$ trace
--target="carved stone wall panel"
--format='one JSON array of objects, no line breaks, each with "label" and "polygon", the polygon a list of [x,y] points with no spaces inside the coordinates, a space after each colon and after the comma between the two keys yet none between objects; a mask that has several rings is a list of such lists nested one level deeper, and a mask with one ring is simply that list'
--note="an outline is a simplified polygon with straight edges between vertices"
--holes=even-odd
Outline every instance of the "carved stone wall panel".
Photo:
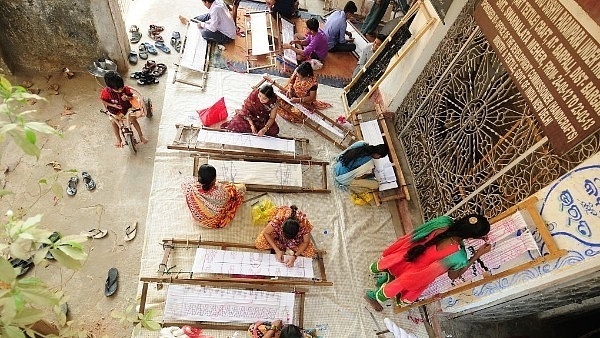
[{"label": "carved stone wall panel", "polygon": [[[559,158],[548,143],[532,152],[533,146],[544,137],[525,100],[512,81],[483,35],[476,26],[472,17],[473,1],[469,1],[459,17],[394,116],[394,124],[407,156],[425,219],[429,219],[445,213],[459,204],[466,204],[454,212],[453,216],[475,211],[484,212],[489,218],[494,216],[539,190],[598,151],[599,145],[598,134],[592,137]],[[510,164],[514,164],[525,153],[524,159],[494,181],[493,177]],[[477,195],[472,192],[485,186]]]}]

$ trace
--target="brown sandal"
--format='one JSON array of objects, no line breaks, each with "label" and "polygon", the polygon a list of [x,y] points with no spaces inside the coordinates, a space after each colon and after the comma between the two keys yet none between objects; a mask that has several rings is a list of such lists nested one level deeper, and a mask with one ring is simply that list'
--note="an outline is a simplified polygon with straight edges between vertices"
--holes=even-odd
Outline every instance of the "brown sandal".
[{"label": "brown sandal", "polygon": [[163,75],[167,69],[167,66],[163,63],[159,63],[157,64],[156,64],[155,68],[152,72],[151,74],[157,77],[159,77]]},{"label": "brown sandal", "polygon": [[150,73],[154,72],[157,66],[156,62],[153,60],[148,60],[144,66],[142,70],[143,73]]}]

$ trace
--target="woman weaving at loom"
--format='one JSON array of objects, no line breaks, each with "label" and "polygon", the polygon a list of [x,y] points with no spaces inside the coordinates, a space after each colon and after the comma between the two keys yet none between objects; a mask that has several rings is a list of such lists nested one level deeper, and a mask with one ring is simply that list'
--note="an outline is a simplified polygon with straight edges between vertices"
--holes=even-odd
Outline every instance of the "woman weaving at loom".
[{"label": "woman weaving at loom", "polygon": [[378,159],[387,156],[389,152],[388,148],[385,144],[381,144],[373,146],[363,141],[358,141],[353,144],[335,158],[335,162],[333,166],[335,185],[344,190],[349,189],[356,193],[360,193],[364,192],[378,190],[379,184],[373,175],[374,165],[373,159]]},{"label": "woman weaving at loom", "polygon": [[[256,248],[262,250],[267,250],[271,249],[276,255],[279,262],[283,262],[289,267],[293,266],[297,256],[312,257],[316,254],[316,249],[311,241],[310,234],[313,228],[311,224],[304,213],[298,210],[297,206],[293,205],[291,206],[282,206],[275,208],[267,225],[261,232],[256,239],[255,244]],[[287,249],[291,250],[295,253],[284,261],[284,254]]]},{"label": "woman weaving at loom", "polygon": [[197,182],[191,179],[184,181],[182,185],[188,207],[194,219],[205,227],[214,229],[226,227],[234,217],[237,210],[243,202],[245,191],[245,186],[240,184],[216,182],[216,169],[212,166],[208,164],[202,164],[198,170],[198,178]]},{"label": "woman weaving at loom", "polygon": [[370,265],[370,272],[380,274],[376,284],[376,289],[367,291],[365,298],[377,311],[382,311],[381,303],[395,296],[400,305],[414,302],[431,283],[438,277],[447,272],[450,279],[455,279],[461,276],[467,268],[483,255],[491,250],[491,245],[486,244],[478,249],[472,257],[468,259],[463,240],[470,238],[482,238],[490,231],[489,221],[482,215],[473,214],[454,220],[447,216],[442,216],[427,222],[420,226],[411,233],[404,236],[384,250],[380,259]]},{"label": "woman weaving at loom", "polygon": [[244,102],[242,109],[236,111],[236,115],[229,121],[222,124],[221,128],[234,132],[241,133],[251,133],[260,136],[268,135],[269,136],[277,136],[279,132],[279,128],[275,120],[277,113],[277,104],[276,97],[272,85],[265,85],[258,89],[253,90]]},{"label": "woman weaving at loom", "polygon": [[[287,83],[283,90],[292,103],[301,104],[309,110],[320,110],[332,107],[330,104],[317,100],[317,94],[318,82],[310,63],[305,61],[298,66]],[[294,123],[301,123],[306,118],[302,112],[283,100],[279,100],[278,114],[285,119]],[[268,81],[273,82],[273,80],[268,79]]]}]

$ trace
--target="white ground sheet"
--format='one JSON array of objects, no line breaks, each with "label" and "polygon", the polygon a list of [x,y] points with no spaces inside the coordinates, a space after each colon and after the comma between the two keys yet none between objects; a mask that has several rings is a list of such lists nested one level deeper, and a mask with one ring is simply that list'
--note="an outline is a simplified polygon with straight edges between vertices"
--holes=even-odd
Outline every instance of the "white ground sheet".
[{"label": "white ground sheet", "polygon": [[[366,308],[367,304],[363,299],[364,291],[374,286],[374,279],[368,272],[368,265],[377,259],[383,249],[396,238],[391,220],[391,215],[385,207],[357,206],[352,203],[347,193],[332,188],[332,194],[268,194],[277,205],[295,204],[306,213],[314,228],[312,233],[318,249],[327,251],[324,257],[328,280],[334,283],[333,287],[314,286],[308,288],[305,309],[305,328],[320,327],[324,337],[336,338],[353,337],[371,337],[378,328]],[[155,277],[164,253],[160,244],[164,238],[185,238],[233,242],[252,243],[262,228],[251,225],[251,205],[244,204],[238,211],[231,224],[227,228],[218,230],[205,229],[195,224],[186,205],[180,186],[185,177],[192,175],[193,161],[189,152],[166,149],[176,135],[175,124],[180,123],[199,123],[196,112],[197,108],[210,106],[224,95],[230,117],[251,91],[251,87],[260,81],[260,76],[211,69],[205,90],[180,83],[168,82],[159,129],[159,135],[145,233],[145,240],[140,272],[141,277]],[[331,160],[340,151],[304,125],[294,125],[278,117],[282,136],[310,138],[310,152],[314,159]],[[383,317],[389,317],[402,327],[420,337],[427,337],[423,324],[416,324],[407,317],[419,317],[417,310],[395,315],[389,305],[382,313],[374,313],[379,327],[383,329]],[[334,106],[324,112],[334,119],[344,111],[340,102],[341,89],[320,85],[318,95],[319,99],[330,103]],[[177,265],[171,271],[189,271],[193,263],[196,249],[176,249]],[[161,292],[150,286],[147,307],[163,310],[165,302],[165,287]],[[158,337],[158,333],[144,331],[138,337]],[[228,332],[212,331],[213,337],[228,337]],[[258,194],[247,192],[247,199]],[[332,173],[328,172],[329,182],[333,182]]]}]

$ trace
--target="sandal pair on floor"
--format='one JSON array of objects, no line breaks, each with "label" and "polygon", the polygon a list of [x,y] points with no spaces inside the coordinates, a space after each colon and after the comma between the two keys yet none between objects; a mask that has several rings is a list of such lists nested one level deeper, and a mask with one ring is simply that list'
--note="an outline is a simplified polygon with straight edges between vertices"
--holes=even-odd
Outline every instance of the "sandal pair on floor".
[{"label": "sandal pair on floor", "polygon": [[[69,181],[66,190],[67,195],[72,196],[74,196],[77,192],[77,186],[79,182],[79,180],[78,176],[72,176]],[[96,186],[95,182],[90,175],[86,172],[82,172],[82,177],[85,184],[87,190],[89,191],[94,190]]]},{"label": "sandal pair on floor", "polygon": [[170,42],[171,46],[179,53],[181,52],[181,37],[179,32],[178,31],[174,31],[172,34],[172,36]]}]

